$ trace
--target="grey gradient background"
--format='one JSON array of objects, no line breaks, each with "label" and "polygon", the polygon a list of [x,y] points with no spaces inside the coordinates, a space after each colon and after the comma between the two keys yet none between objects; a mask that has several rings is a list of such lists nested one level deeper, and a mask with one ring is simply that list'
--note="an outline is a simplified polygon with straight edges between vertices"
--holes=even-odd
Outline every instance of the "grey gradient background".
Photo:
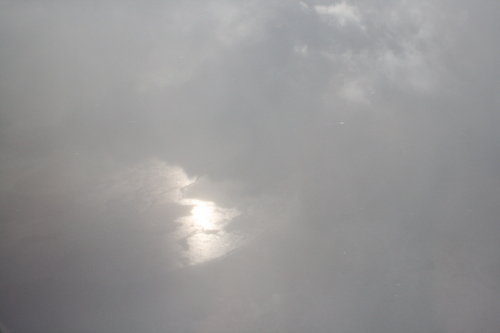
[{"label": "grey gradient background", "polygon": [[[499,2],[491,0],[387,1],[180,1],[1,1],[0,6],[0,319],[11,332],[464,332],[500,332],[500,131]],[[192,207],[165,201],[172,189],[243,213],[235,224],[240,233],[255,235],[227,254],[199,265],[179,265],[179,249],[169,237]],[[171,171],[197,182],[188,188],[177,189]]]}]

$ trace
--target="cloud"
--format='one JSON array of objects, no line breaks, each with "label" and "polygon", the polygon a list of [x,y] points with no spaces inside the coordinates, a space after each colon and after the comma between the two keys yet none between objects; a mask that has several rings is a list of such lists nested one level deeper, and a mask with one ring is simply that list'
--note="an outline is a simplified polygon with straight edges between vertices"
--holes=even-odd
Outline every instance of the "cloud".
[{"label": "cloud", "polygon": [[[225,320],[229,308],[244,331],[345,331],[349,330],[387,332],[417,326],[423,331],[484,331],[498,324],[493,290],[498,286],[498,262],[483,253],[498,253],[497,212],[498,184],[498,83],[497,2],[391,0],[330,2],[249,1],[111,1],[101,2],[3,1],[0,6],[0,215],[0,269],[12,283],[0,283],[0,307],[15,323],[17,331],[50,331],[60,316],[72,312],[61,331],[80,325],[88,331],[123,331],[123,326],[139,331],[200,331],[235,332]],[[211,227],[196,220],[204,210],[207,218],[242,212]],[[170,268],[203,262],[210,264],[173,272]],[[26,320],[26,309],[33,309],[40,320]],[[51,311],[36,311],[42,303]],[[133,327],[135,320],[150,327]],[[444,310],[436,317],[433,306]]]},{"label": "cloud", "polygon": [[[268,19],[263,11],[252,5],[239,6],[227,1],[220,2],[209,2],[198,6],[186,5],[172,12],[166,10],[148,30],[155,30],[156,37],[147,57],[142,65],[142,71],[138,87],[142,91],[161,89],[172,84],[181,85],[192,79],[204,64],[211,61],[230,48],[238,48],[237,44],[255,43],[264,38],[263,24]],[[166,21],[169,28],[165,30]]]},{"label": "cloud", "polygon": [[355,6],[349,5],[345,1],[335,4],[329,6],[319,5],[314,6],[315,11],[321,16],[330,17],[334,18],[340,26],[344,26],[349,23],[361,26],[361,18],[360,14],[358,10]]},{"label": "cloud", "polygon": [[[329,28],[337,40],[342,40],[342,48],[328,49],[326,47],[315,50],[332,62],[331,87],[339,93],[337,95],[353,102],[368,105],[371,99],[387,89],[394,89],[419,94],[430,94],[435,93],[441,89],[443,68],[446,66],[444,56],[448,38],[447,33],[439,31],[434,27],[445,23],[433,13],[437,10],[424,3],[421,7],[415,4],[409,6],[396,1],[380,7],[361,6],[356,10],[344,2],[330,7],[321,7],[321,13],[331,12],[333,16],[339,13],[355,13],[358,19],[350,21],[360,22],[363,16],[363,30],[347,30],[333,26]],[[336,71],[335,68],[342,68],[342,72]],[[332,95],[331,90],[328,95]]]},{"label": "cloud", "polygon": [[369,104],[369,96],[367,96],[367,88],[361,82],[353,80],[344,84],[340,91],[340,95],[344,98],[352,102],[360,104],[365,105]]},{"label": "cloud", "polygon": [[295,53],[299,54],[303,56],[307,56],[308,51],[308,47],[307,44],[302,45],[300,44],[296,44],[294,47],[294,49]]}]

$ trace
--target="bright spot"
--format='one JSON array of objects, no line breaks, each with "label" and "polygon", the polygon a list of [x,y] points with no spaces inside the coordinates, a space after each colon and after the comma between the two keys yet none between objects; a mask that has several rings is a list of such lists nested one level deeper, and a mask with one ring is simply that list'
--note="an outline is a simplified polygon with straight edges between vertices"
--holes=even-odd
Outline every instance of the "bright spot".
[{"label": "bright spot", "polygon": [[200,227],[205,230],[213,227],[212,219],[214,214],[214,207],[212,203],[203,201],[193,200],[193,202],[195,205],[191,211],[192,217],[194,221],[194,225]]}]

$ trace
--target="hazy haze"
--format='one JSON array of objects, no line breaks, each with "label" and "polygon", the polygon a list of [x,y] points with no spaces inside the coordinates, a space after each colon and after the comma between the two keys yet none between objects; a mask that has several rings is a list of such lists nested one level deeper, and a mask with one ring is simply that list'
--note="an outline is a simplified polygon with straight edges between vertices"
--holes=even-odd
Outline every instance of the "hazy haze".
[{"label": "hazy haze", "polygon": [[500,332],[500,84],[499,1],[404,0],[310,1],[267,0],[235,1],[4,1],[0,1],[0,319],[11,333],[22,332],[357,332],[377,333],[404,332]]}]

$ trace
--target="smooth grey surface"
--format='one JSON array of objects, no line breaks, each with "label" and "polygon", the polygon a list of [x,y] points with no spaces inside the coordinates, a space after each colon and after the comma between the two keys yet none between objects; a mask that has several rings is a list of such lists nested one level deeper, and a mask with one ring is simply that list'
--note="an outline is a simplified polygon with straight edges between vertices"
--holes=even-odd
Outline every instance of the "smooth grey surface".
[{"label": "smooth grey surface", "polygon": [[500,134],[499,1],[284,1],[0,1],[0,319],[11,332],[445,332],[500,332],[500,284]]}]

